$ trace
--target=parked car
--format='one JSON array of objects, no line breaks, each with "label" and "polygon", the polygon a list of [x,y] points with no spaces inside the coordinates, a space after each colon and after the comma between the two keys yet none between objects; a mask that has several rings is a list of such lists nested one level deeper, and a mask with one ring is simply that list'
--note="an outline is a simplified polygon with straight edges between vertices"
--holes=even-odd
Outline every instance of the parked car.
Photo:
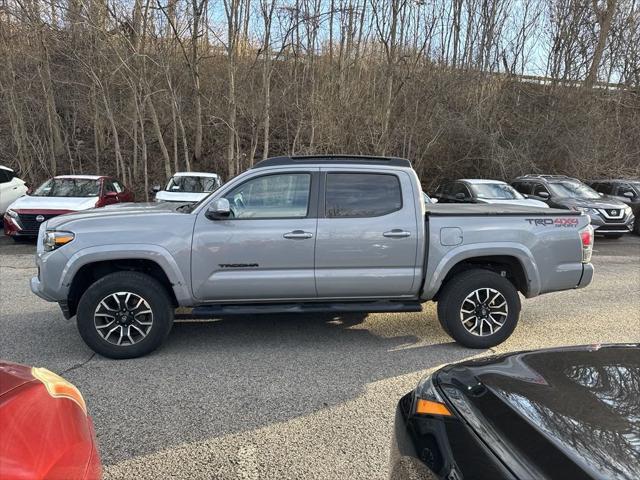
[{"label": "parked car", "polygon": [[227,183],[201,203],[188,205],[124,206],[105,214],[98,209],[47,220],[37,247],[38,275],[31,279],[31,290],[46,300],[58,302],[67,319],[75,315],[82,339],[96,352],[115,359],[141,356],[159,347],[171,329],[175,307],[193,307],[187,317],[215,317],[234,313],[313,312],[382,312],[421,311],[423,302],[438,299],[438,317],[445,331],[466,347],[486,348],[504,341],[516,327],[520,310],[519,290],[525,297],[561,290],[585,287],[592,281],[593,268],[590,262],[593,232],[587,216],[578,212],[507,205],[425,205],[418,178],[408,159],[337,156],[268,158]]},{"label": "parked car", "polygon": [[637,479],[640,471],[640,345],[594,345],[512,353],[449,365],[422,379],[416,389],[403,397],[397,406],[391,456],[390,475],[391,480],[428,479]]},{"label": "parked car", "polygon": [[452,181],[441,184],[437,189],[434,196],[439,202],[446,203],[477,203],[500,204],[509,204],[536,207],[548,208],[547,204],[538,200],[526,198],[508,184],[502,181],[478,179],[459,179],[461,180]]},{"label": "parked car", "polygon": [[105,176],[83,175],[61,175],[46,181],[31,194],[18,199],[11,204],[4,215],[4,232],[15,239],[36,237],[41,223],[58,215],[111,205],[117,203],[134,201],[134,193],[130,190],[119,180]]},{"label": "parked car", "polygon": [[551,207],[582,211],[590,216],[592,225],[596,234],[611,238],[617,238],[633,230],[635,218],[631,208],[616,199],[604,197],[590,187],[575,178],[559,175],[528,175],[516,178],[511,185],[522,194],[545,202]]},{"label": "parked car", "polygon": [[194,172],[177,172],[169,181],[165,189],[163,191],[159,185],[154,186],[153,191],[156,195],[155,200],[159,202],[164,201],[187,203],[198,202],[221,186],[221,181],[220,176],[214,173]]},{"label": "parked car", "polygon": [[4,166],[0,166],[0,215],[4,215],[10,204],[20,197],[26,195],[28,191],[28,187],[24,181],[17,177],[13,170]]},{"label": "parked car", "polygon": [[613,198],[622,202],[629,206],[632,210],[636,219],[634,230],[636,234],[640,235],[640,180],[626,179],[611,179],[609,180],[595,180],[587,183],[595,190],[609,198]]},{"label": "parked car", "polygon": [[36,479],[92,480],[101,479],[101,466],[92,419],[88,416],[85,401],[76,387],[58,375],[44,368],[34,368],[0,360],[0,423],[2,430],[0,437],[0,477],[7,480]]}]

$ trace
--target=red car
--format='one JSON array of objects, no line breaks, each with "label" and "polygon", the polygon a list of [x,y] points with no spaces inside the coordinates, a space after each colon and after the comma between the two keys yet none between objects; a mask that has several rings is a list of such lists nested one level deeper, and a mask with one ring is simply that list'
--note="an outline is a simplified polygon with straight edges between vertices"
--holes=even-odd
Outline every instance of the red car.
[{"label": "red car", "polygon": [[48,219],[58,215],[95,208],[117,203],[134,201],[134,193],[118,180],[107,176],[79,175],[65,175],[52,178],[44,183],[31,194],[18,198],[8,208],[4,216],[4,233],[16,239],[23,237],[36,237],[41,223]]},{"label": "red car", "polygon": [[0,477],[4,480],[30,480],[49,479],[72,480],[92,480],[101,478],[102,472],[92,420],[88,415],[83,397],[75,386],[49,370],[0,361]]}]

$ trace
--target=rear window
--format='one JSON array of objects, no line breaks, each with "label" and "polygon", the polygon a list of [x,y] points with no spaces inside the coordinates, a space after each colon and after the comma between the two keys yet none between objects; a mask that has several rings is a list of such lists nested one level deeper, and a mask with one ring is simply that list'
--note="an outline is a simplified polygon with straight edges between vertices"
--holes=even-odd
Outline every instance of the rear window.
[{"label": "rear window", "polygon": [[402,208],[402,198],[400,184],[398,177],[392,174],[346,173],[328,173],[326,184],[325,207],[326,217],[372,217],[386,215]]}]

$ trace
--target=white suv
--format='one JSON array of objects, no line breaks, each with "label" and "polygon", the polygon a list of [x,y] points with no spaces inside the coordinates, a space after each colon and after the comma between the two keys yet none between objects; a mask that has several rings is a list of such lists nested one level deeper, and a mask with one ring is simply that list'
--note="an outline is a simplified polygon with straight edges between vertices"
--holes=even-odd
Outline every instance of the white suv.
[{"label": "white suv", "polygon": [[17,177],[13,170],[4,166],[0,166],[0,217],[5,213],[9,205],[13,203],[18,198],[27,194],[28,188],[25,182]]}]

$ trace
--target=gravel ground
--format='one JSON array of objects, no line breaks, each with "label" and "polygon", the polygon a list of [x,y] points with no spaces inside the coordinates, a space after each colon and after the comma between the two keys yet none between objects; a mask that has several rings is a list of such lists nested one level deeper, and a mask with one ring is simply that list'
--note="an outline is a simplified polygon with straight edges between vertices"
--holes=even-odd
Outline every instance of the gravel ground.
[{"label": "gravel ground", "polygon": [[[45,302],[30,293],[27,280],[35,273],[32,245],[15,243],[0,239],[0,358],[48,368],[62,374],[82,390],[94,421],[107,479],[207,478],[278,479],[295,478],[334,479],[375,479],[387,477],[388,449],[396,401],[416,384],[420,377],[440,365],[491,353],[466,349],[451,343],[437,323],[434,305],[427,304],[423,313],[334,316],[250,316],[206,322],[187,322],[176,324],[166,344],[159,351],[142,359],[115,361],[96,356],[83,344],[73,323],[64,320],[56,305]],[[597,239],[594,252],[595,280],[587,289],[556,293],[524,301],[521,322],[509,340],[491,351],[502,352],[561,345],[640,341],[640,237],[630,235],[620,240]]]}]

